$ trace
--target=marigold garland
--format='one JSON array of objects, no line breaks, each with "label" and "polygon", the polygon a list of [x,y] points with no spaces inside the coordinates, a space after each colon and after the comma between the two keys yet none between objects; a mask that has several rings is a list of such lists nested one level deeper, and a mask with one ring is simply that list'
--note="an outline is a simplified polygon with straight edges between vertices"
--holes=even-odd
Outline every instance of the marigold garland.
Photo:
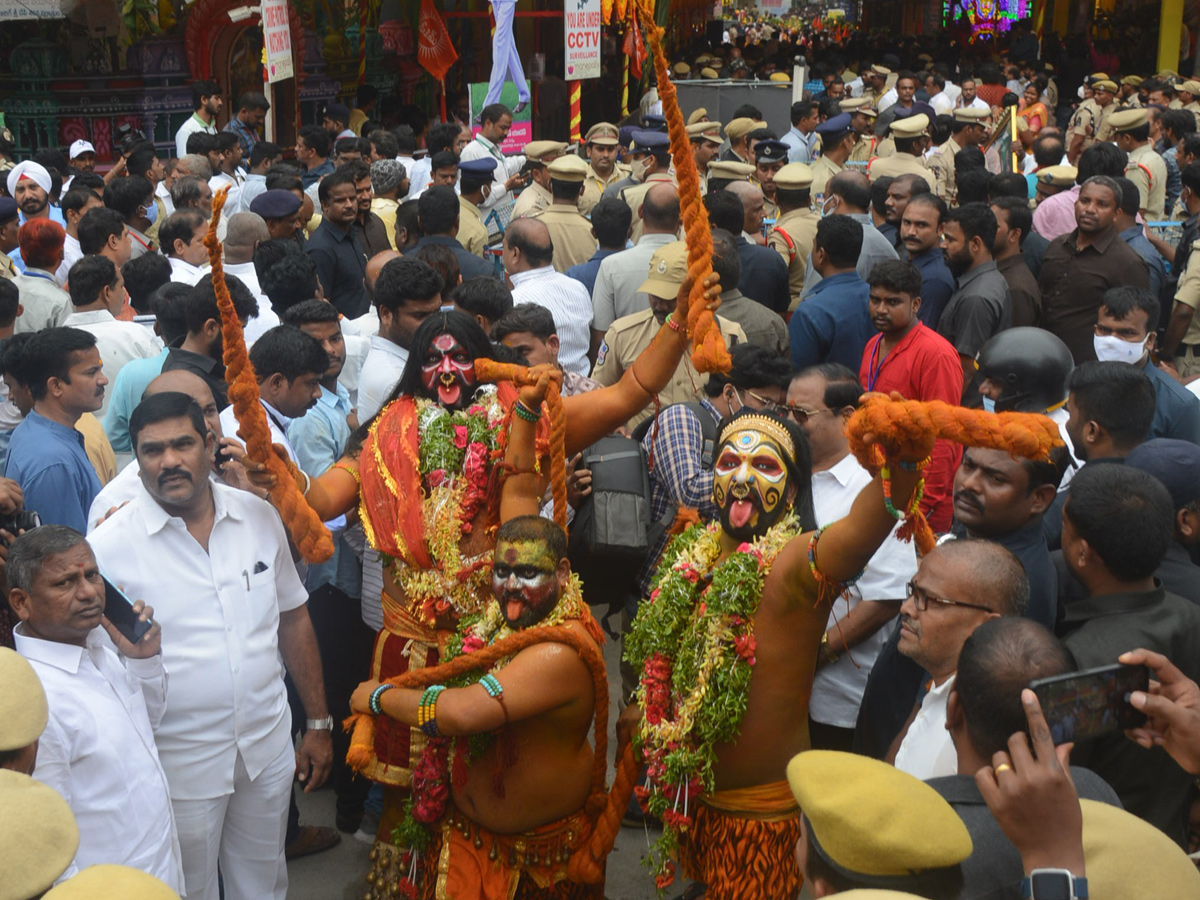
[{"label": "marigold garland", "polygon": [[332,536],[320,518],[308,504],[296,483],[296,469],[284,462],[274,451],[265,411],[261,404],[257,380],[249,359],[242,327],[237,317],[224,275],[221,244],[217,237],[217,227],[229,189],[227,185],[214,194],[212,215],[204,242],[208,252],[214,289],[220,313],[228,394],[250,459],[266,468],[275,478],[275,484],[269,491],[269,499],[276,508],[302,556],[309,562],[320,563],[332,557],[334,550]]},{"label": "marigold garland", "polygon": [[764,535],[721,560],[721,524],[695,525],[673,540],[664,555],[653,590],[639,610],[626,643],[625,660],[643,669],[636,697],[644,715],[635,739],[647,764],[647,784],[634,790],[644,810],[664,821],[664,830],[646,858],[660,891],[672,883],[675,871],[670,858],[679,845],[679,835],[693,825],[691,806],[703,793],[714,791],[715,745],[736,740],[746,710],[756,646],[753,628],[767,574],[781,549],[801,532],[798,516],[790,512]]}]

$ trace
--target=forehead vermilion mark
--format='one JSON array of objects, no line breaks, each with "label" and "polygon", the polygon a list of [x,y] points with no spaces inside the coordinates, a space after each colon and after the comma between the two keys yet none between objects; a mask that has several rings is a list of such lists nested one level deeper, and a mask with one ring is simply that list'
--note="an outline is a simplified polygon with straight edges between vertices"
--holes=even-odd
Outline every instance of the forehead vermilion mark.
[{"label": "forehead vermilion mark", "polygon": [[442,334],[435,337],[432,342],[432,346],[444,353],[448,352],[457,346],[457,341],[451,334]]}]

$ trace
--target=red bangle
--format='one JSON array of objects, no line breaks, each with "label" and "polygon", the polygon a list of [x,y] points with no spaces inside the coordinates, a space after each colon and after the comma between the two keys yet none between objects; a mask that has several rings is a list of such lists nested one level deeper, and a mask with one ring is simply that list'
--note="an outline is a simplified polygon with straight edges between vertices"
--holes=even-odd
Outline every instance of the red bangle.
[{"label": "red bangle", "polygon": [[682,333],[684,329],[682,325],[675,320],[674,315],[675,317],[674,311],[667,316],[665,324],[670,328],[678,333]]}]

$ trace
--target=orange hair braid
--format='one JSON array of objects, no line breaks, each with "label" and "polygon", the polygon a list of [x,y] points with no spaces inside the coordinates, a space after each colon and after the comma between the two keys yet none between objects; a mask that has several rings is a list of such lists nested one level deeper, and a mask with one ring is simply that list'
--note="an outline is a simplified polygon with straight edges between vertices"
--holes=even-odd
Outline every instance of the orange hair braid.
[{"label": "orange hair braid", "polygon": [[[549,463],[555,522],[566,531],[567,525],[566,518],[567,500],[566,496],[565,449],[566,422],[558,383],[552,380],[545,401],[550,417],[550,456]],[[481,382],[510,381],[518,386],[536,384],[536,377],[532,376],[528,368],[514,364],[501,363],[491,359],[481,358],[474,361],[475,372]]]},{"label": "orange hair braid", "polygon": [[[1045,415],[1010,412],[994,413],[957,406],[941,401],[907,401],[895,393],[890,397],[878,393],[866,394],[846,427],[850,448],[861,465],[876,473],[884,463],[884,456],[920,458],[927,455],[935,438],[948,439],[967,446],[1001,450],[1013,455],[1041,461],[1049,460],[1052,449],[1063,445],[1058,425]],[[922,554],[934,547],[934,535],[920,510],[911,515],[901,531],[901,537],[913,536]]]},{"label": "orange hair braid", "polygon": [[245,437],[247,454],[254,462],[264,465],[276,480],[269,492],[269,498],[278,511],[300,553],[307,561],[315,563],[326,561],[333,555],[334,547],[331,535],[297,486],[294,472],[274,451],[265,412],[261,404],[257,380],[249,359],[242,327],[237,317],[223,272],[222,249],[217,236],[217,227],[229,188],[224,186],[213,198],[213,213],[205,239],[212,271],[213,284],[220,313],[229,400],[234,407],[240,434]]},{"label": "orange hair braid", "polygon": [[638,9],[653,57],[659,93],[668,126],[688,251],[688,276],[691,280],[687,312],[687,330],[692,339],[692,362],[698,372],[729,372],[732,362],[711,310],[706,306],[704,280],[712,271],[713,244],[707,212],[701,200],[699,178],[674,85],[670,79],[667,61],[662,46],[663,30],[655,24],[653,0],[637,0]]}]

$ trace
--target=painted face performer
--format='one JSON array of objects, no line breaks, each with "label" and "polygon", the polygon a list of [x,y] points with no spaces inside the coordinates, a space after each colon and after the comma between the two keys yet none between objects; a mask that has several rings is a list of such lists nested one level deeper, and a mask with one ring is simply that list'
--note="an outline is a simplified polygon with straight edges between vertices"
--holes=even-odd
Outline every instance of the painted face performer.
[{"label": "painted face performer", "polygon": [[[413,332],[411,356],[396,388],[378,415],[354,436],[344,458],[310,484],[299,474],[296,482],[323,521],[357,508],[367,539],[384,560],[383,623],[372,657],[372,677],[382,680],[437,663],[439,650],[463,616],[481,613],[490,595],[494,510],[488,502],[499,476],[492,453],[502,449],[511,421],[539,418],[541,412],[515,404],[519,393],[513,384],[480,385],[473,361],[492,358],[491,343],[472,317],[453,311],[430,316]],[[678,309],[623,379],[611,387],[563,400],[567,455],[576,453],[625,421],[668,384],[687,345],[683,328],[688,302],[685,289]],[[385,804],[370,881],[376,897],[392,897],[402,875],[392,838],[425,737],[420,730],[380,716],[364,774],[385,785]],[[536,430],[540,472],[548,472],[549,421],[542,417]],[[718,296],[715,276],[706,285],[706,303]],[[255,472],[259,484],[270,484],[270,475]]]},{"label": "painted face performer", "polygon": [[[660,888],[672,883],[677,859],[687,877],[703,882],[712,900],[792,900],[801,884],[793,852],[799,833],[796,803],[783,777],[789,756],[808,748],[807,707],[834,583],[854,580],[895,524],[878,477],[859,495],[848,517],[814,534],[810,492],[811,468],[807,443],[800,429],[770,414],[746,408],[722,423],[714,468],[713,500],[719,511],[718,522],[691,527],[666,550],[649,600],[640,607],[625,656],[643,672],[636,700],[643,717],[635,733],[649,773],[646,785],[635,790],[644,807],[665,822],[664,836],[654,848]],[[913,494],[919,473],[901,467],[926,457],[933,439],[890,449],[892,493],[902,502]]]}]

